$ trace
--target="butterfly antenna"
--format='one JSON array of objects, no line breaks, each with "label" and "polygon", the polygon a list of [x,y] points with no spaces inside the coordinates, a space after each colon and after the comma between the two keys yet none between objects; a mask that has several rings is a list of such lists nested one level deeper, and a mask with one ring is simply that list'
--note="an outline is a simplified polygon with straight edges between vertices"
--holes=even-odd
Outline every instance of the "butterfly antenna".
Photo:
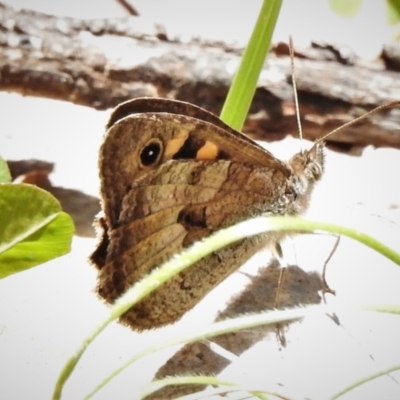
[{"label": "butterfly antenna", "polygon": [[314,145],[324,141],[326,138],[341,130],[370,116],[382,110],[400,105],[400,100],[396,100],[388,103],[386,103],[377,107],[362,115],[344,124],[323,136],[316,141]]},{"label": "butterfly antenna", "polygon": [[293,41],[291,36],[289,36],[289,51],[291,63],[291,70],[292,80],[294,95],[295,108],[296,112],[296,116],[298,128],[300,140],[301,152],[304,150],[302,150],[303,144],[303,136],[301,123],[300,116],[299,104],[298,100],[297,89],[295,73],[294,56],[294,50]]}]

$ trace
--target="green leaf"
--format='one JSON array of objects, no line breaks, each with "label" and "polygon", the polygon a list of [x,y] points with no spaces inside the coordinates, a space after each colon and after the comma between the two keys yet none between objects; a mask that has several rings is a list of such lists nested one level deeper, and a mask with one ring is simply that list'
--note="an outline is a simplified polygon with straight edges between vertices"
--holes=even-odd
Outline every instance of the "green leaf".
[{"label": "green leaf", "polygon": [[20,184],[0,184],[0,279],[14,273],[20,272],[65,254],[69,252],[74,231],[74,225],[70,216],[62,211],[59,202],[49,193],[32,185]]},{"label": "green leaf", "polygon": [[329,4],[332,11],[344,17],[348,17],[350,18],[355,16],[359,10],[363,1],[364,0],[329,0]]},{"label": "green leaf", "polygon": [[7,164],[5,160],[0,156],[0,183],[6,183],[11,182],[11,175]]},{"label": "green leaf", "polygon": [[386,0],[387,6],[388,24],[393,25],[400,23],[400,0]]}]

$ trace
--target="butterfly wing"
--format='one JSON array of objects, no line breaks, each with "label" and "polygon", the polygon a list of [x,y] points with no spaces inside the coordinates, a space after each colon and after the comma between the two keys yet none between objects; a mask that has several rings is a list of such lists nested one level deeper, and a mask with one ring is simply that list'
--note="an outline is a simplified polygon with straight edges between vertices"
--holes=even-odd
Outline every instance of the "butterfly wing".
[{"label": "butterfly wing", "polygon": [[106,127],[107,130],[118,121],[128,116],[131,116],[135,114],[152,113],[166,113],[172,115],[178,115],[185,116],[206,122],[218,127],[234,136],[238,137],[262,149],[257,143],[242,133],[230,127],[214,114],[204,109],[193,104],[181,101],[159,98],[136,98],[122,103],[114,109]]},{"label": "butterfly wing", "polygon": [[[104,216],[100,223],[103,229],[103,237],[91,258],[99,269],[98,294],[111,303],[130,286],[157,266],[171,258],[176,253],[221,228],[254,215],[271,211],[277,212],[293,199],[294,193],[286,177],[290,174],[290,168],[239,132],[225,129],[224,125],[216,125],[208,115],[209,120],[198,119],[199,109],[195,107],[186,115],[166,112],[159,100],[152,102],[147,100],[146,105],[152,104],[151,112],[128,114],[125,107],[113,114],[100,154],[101,187]],[[257,237],[243,240],[229,247],[212,254],[165,284],[125,314],[122,320],[134,328],[140,330],[167,324],[177,320],[220,282],[235,270],[248,258],[266,243]],[[132,110],[131,105],[144,107],[142,103],[131,102],[127,108]],[[179,111],[182,105],[171,102]]]},{"label": "butterfly wing", "polygon": [[[285,176],[289,176],[292,170],[285,164],[245,135],[228,127],[216,116],[200,108],[187,103],[162,99],[136,99],[119,105],[110,118],[109,127],[100,152],[99,168],[101,172],[103,205],[106,215],[110,215],[113,224],[119,212],[119,206],[126,189],[133,181],[157,165],[153,164],[146,166],[140,165],[140,155],[147,145],[157,140],[161,148],[162,157],[158,158],[158,166],[172,159],[176,160],[181,159],[210,160],[226,159],[260,166],[281,171]],[[190,115],[181,114],[177,112],[186,112]]]}]

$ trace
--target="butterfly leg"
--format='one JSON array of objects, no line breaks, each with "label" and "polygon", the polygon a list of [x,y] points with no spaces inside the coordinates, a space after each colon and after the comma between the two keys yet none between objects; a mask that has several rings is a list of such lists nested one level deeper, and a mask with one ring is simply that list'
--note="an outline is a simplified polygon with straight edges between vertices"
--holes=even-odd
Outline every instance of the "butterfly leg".
[{"label": "butterfly leg", "polygon": [[[336,238],[336,239],[333,247],[324,264],[322,275],[323,288],[322,291],[324,303],[326,303],[325,293],[329,293],[333,295],[336,295],[336,291],[330,288],[330,287],[327,282],[326,278],[326,274],[327,266],[332,257],[336,251],[340,242],[340,236],[335,234]],[[340,325],[340,321],[338,317],[335,313],[331,314],[327,314],[329,318],[330,318],[337,324],[335,325]]]},{"label": "butterfly leg", "polygon": [[[279,276],[277,284],[277,288],[275,298],[275,302],[274,307],[275,309],[279,307],[279,298],[281,293],[281,289],[283,284],[285,272],[287,266],[283,256],[283,251],[281,245],[277,241],[273,249],[273,256],[279,266]],[[282,347],[286,347],[287,343],[286,338],[284,332],[284,325],[278,323],[276,326],[276,338],[280,343]]]},{"label": "butterfly leg", "polygon": [[334,295],[336,294],[335,290],[331,289],[328,284],[326,278],[326,274],[327,266],[332,257],[336,251],[340,242],[340,238],[339,234],[336,238],[335,243],[333,247],[324,264],[322,275],[322,279],[324,286],[323,293],[330,293]]}]

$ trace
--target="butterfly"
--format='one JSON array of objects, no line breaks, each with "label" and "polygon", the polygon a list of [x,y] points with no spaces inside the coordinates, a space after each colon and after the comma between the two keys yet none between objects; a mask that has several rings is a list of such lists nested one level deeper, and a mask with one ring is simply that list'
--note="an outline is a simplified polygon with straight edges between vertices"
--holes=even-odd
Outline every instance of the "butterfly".
[{"label": "butterfly", "polygon": [[[115,108],[106,127],[106,132],[99,156],[102,214],[97,221],[100,240],[90,259],[98,271],[97,294],[111,304],[132,285],[181,250],[225,227],[258,215],[301,215],[307,210],[315,184],[321,179],[324,171],[324,142],[318,140],[310,150],[297,152],[288,162],[282,161],[244,134],[229,127],[213,114],[192,104],[175,100],[152,98],[139,98],[122,103]],[[121,322],[138,331],[160,327],[177,321],[206,295],[260,249],[278,244],[287,233],[273,233],[269,232],[241,240],[209,255],[177,275],[132,307],[120,318]]]}]

